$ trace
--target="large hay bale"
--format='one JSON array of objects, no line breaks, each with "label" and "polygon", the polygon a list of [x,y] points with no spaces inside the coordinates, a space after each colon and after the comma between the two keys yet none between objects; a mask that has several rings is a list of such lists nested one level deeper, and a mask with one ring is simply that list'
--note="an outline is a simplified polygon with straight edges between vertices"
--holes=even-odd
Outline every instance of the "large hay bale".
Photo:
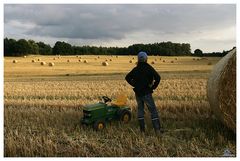
[{"label": "large hay bale", "polygon": [[35,63],[37,61],[33,59],[32,62],[33,63]]},{"label": "large hay bale", "polygon": [[13,63],[17,63],[18,61],[17,60],[13,60]]},{"label": "large hay bale", "polygon": [[88,61],[86,60],[84,60],[84,63],[88,63]]},{"label": "large hay bale", "polygon": [[154,60],[153,62],[152,60],[151,64],[155,64]]},{"label": "large hay bale", "polygon": [[50,61],[49,66],[54,66],[55,65],[52,61],[51,63]]},{"label": "large hay bale", "polygon": [[70,62],[69,58],[67,61],[68,62]]},{"label": "large hay bale", "polygon": [[43,61],[39,64],[43,65],[46,65],[46,62]]},{"label": "large hay bale", "polygon": [[102,62],[103,67],[104,66],[108,66],[109,65],[108,62]]},{"label": "large hay bale", "polygon": [[132,60],[130,60],[129,63],[132,63]]},{"label": "large hay bale", "polygon": [[40,57],[38,60],[39,61],[41,61]]},{"label": "large hay bale", "polygon": [[207,89],[207,94],[210,105],[216,117],[224,123],[224,124],[235,132],[236,132],[236,49],[233,49],[215,65],[210,76],[208,80]]},{"label": "large hay bale", "polygon": [[77,60],[80,62],[82,62],[82,59]]}]

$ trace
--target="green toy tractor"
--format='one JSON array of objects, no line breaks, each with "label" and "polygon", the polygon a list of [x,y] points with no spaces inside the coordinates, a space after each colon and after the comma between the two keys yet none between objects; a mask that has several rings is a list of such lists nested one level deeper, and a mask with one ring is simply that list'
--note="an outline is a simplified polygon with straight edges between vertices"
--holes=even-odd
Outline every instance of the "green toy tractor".
[{"label": "green toy tractor", "polygon": [[116,102],[112,102],[112,100],[106,96],[103,96],[102,99],[104,101],[95,104],[87,105],[83,107],[83,118],[81,119],[81,123],[87,125],[92,125],[95,130],[101,130],[105,128],[106,124],[106,122],[108,122],[112,120],[118,120],[124,123],[128,123],[131,119],[131,110],[130,108],[126,106],[126,102],[127,98],[126,97],[122,95],[121,97],[120,95]]}]

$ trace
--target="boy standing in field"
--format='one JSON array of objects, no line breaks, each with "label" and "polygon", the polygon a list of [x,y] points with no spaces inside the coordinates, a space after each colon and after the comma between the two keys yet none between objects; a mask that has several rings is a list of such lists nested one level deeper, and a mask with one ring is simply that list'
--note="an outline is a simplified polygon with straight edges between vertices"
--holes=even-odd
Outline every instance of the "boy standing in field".
[{"label": "boy standing in field", "polygon": [[153,90],[155,90],[159,84],[160,82],[161,77],[160,76],[155,70],[152,66],[147,63],[147,53],[145,52],[139,52],[138,55],[138,61],[137,66],[130,71],[126,76],[126,80],[130,85],[134,87],[133,89],[135,93],[137,103],[138,107],[138,119],[140,127],[140,132],[145,132],[144,111],[144,103],[146,104],[148,108],[151,113],[151,116],[153,127],[156,133],[162,133],[163,131],[161,128],[157,109],[154,101],[152,96]]}]

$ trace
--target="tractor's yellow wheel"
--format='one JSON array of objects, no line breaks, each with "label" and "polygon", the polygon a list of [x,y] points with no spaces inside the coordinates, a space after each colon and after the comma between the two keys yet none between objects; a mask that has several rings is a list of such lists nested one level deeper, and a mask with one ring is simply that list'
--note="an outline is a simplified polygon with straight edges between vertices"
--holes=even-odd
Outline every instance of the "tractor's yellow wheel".
[{"label": "tractor's yellow wheel", "polygon": [[98,125],[98,130],[102,130],[104,128],[104,124],[100,122]]},{"label": "tractor's yellow wheel", "polygon": [[125,123],[129,122],[129,118],[130,118],[128,114],[126,113],[123,117],[123,122]]},{"label": "tractor's yellow wheel", "polygon": [[105,127],[105,121],[103,120],[98,120],[100,121],[96,121],[93,125],[93,128],[98,131],[99,130],[100,131],[104,129]]},{"label": "tractor's yellow wheel", "polygon": [[131,112],[127,110],[125,110],[121,112],[120,117],[121,122],[126,123],[128,123],[131,119]]}]

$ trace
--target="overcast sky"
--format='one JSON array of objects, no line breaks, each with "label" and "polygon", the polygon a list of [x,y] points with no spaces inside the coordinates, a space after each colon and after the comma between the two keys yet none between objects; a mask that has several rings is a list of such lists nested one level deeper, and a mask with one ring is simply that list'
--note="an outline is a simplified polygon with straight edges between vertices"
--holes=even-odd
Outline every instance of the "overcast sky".
[{"label": "overcast sky", "polygon": [[190,5],[184,4],[176,5],[172,4],[168,5],[161,4],[155,5],[104,5],[89,5],[77,4],[71,5],[63,4],[64,5],[47,4],[24,5],[20,4],[14,5],[4,4],[4,37],[19,39],[21,38],[30,39],[37,41],[42,41],[53,46],[56,41],[64,41],[76,45],[113,46],[126,47],[133,44],[140,43],[152,43],[165,41],[169,41],[183,43],[191,43],[192,52],[197,48],[201,49],[205,52],[221,51],[230,49],[236,45],[236,5],[225,5],[221,4],[215,5],[198,5],[200,4]]}]

